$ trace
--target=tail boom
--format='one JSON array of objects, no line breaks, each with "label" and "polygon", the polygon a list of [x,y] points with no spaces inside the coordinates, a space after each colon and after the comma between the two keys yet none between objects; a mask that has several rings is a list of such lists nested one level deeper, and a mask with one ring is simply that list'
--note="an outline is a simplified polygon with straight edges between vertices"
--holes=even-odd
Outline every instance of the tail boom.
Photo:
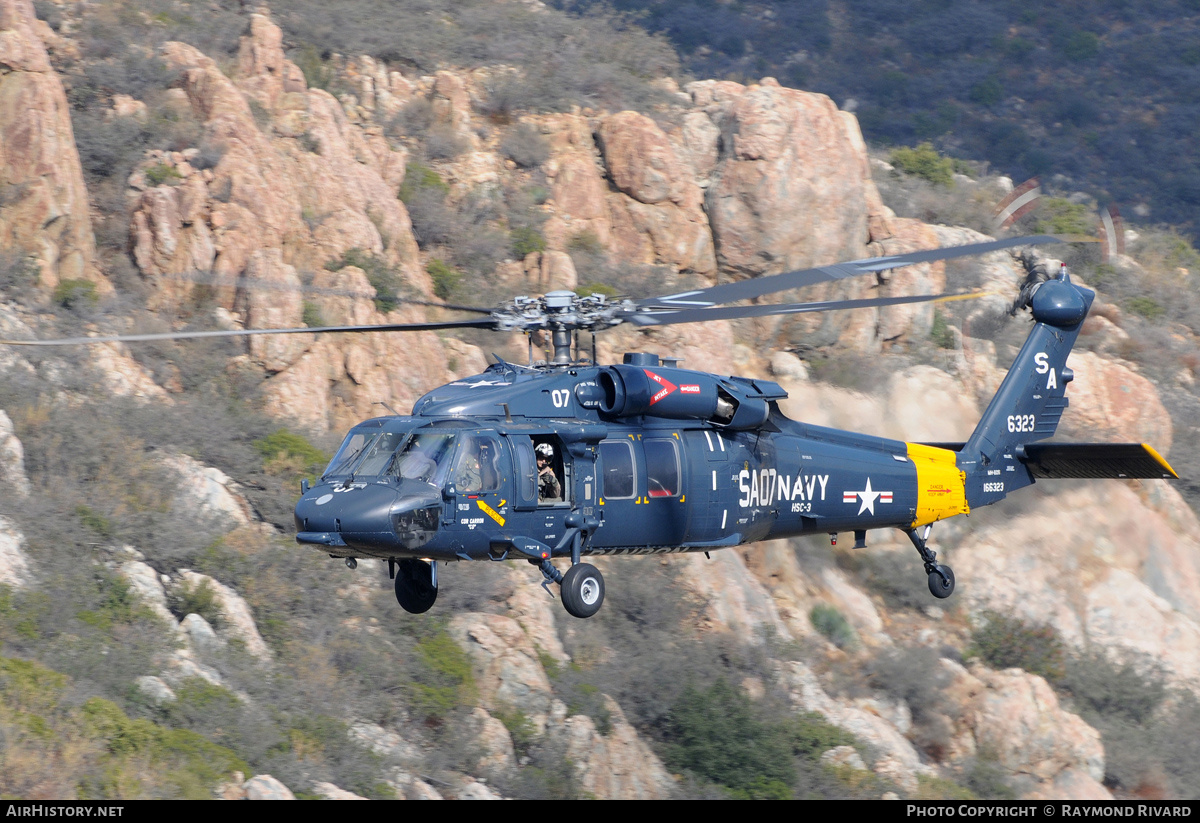
[{"label": "tail boom", "polygon": [[1030,304],[1035,324],[974,432],[957,456],[957,465],[965,474],[966,500],[973,507],[997,502],[1014,490],[1032,484],[1035,478],[1024,462],[1026,445],[1053,436],[1063,413],[1070,403],[1064,392],[1074,376],[1065,364],[1095,295],[1093,291],[1072,284],[1064,269],[1059,278],[1042,283],[1032,294]]}]

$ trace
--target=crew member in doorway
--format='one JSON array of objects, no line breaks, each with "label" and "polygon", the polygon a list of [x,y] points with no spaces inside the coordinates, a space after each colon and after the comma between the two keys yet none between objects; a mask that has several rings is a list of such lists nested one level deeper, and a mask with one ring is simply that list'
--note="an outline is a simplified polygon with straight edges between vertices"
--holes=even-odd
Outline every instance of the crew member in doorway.
[{"label": "crew member in doorway", "polygon": [[551,464],[554,457],[554,447],[548,443],[539,443],[535,449],[537,462],[538,474],[539,502],[557,501],[561,499],[562,493],[561,485],[555,473]]}]

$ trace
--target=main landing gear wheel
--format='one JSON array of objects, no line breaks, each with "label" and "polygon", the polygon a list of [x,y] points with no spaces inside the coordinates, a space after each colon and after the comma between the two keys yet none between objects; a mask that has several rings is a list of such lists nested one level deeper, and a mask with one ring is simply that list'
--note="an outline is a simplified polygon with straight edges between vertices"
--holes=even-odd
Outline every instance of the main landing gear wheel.
[{"label": "main landing gear wheel", "polygon": [[933,570],[929,572],[928,579],[929,590],[934,596],[940,599],[948,598],[953,593],[955,586],[955,579],[952,569],[945,565],[936,565]]},{"label": "main landing gear wheel", "polygon": [[603,578],[600,572],[590,564],[580,563],[573,566],[564,574],[560,585],[562,602],[568,613],[579,618],[588,618],[597,613],[603,602],[605,590]]},{"label": "main landing gear wheel", "polygon": [[928,547],[927,542],[931,528],[931,524],[925,526],[923,534],[919,534],[915,529],[909,529],[906,533],[921,556],[924,563],[924,569],[928,576],[928,586],[931,593],[935,598],[944,599],[950,597],[955,587],[955,580],[953,572],[949,566],[938,564],[936,553]]},{"label": "main landing gear wheel", "polygon": [[437,588],[434,582],[434,572],[431,564],[417,559],[402,559],[397,562],[395,581],[395,592],[398,603],[407,612],[417,614],[425,613],[433,606],[437,596]]}]

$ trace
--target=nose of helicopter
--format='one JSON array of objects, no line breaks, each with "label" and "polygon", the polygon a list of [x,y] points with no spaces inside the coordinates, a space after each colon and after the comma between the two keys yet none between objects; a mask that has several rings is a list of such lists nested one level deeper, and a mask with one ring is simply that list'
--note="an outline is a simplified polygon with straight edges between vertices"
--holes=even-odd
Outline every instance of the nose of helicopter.
[{"label": "nose of helicopter", "polygon": [[298,542],[335,548],[348,547],[363,553],[388,557],[400,550],[415,550],[428,542],[436,532],[441,508],[440,496],[425,483],[411,488],[407,482],[400,487],[379,483],[317,486],[305,493],[297,503],[294,513]]}]

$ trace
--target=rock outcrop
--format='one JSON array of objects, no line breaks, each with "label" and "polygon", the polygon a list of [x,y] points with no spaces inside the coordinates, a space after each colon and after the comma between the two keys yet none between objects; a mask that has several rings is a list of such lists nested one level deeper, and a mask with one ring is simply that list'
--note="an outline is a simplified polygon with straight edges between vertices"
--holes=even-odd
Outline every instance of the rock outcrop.
[{"label": "rock outcrop", "polygon": [[12,586],[21,586],[31,582],[31,570],[29,561],[24,549],[25,536],[8,517],[0,517],[0,583]]},{"label": "rock outcrop", "polygon": [[[480,614],[460,614],[451,619],[450,634],[467,650],[475,664],[481,701],[486,709],[510,711],[516,707],[526,711],[541,738],[564,749],[575,768],[582,789],[596,797],[608,799],[664,799],[670,796],[675,783],[654,753],[629,724],[617,703],[604,697],[609,726],[602,734],[593,719],[585,715],[569,716],[566,706],[554,697],[536,646],[518,621],[508,617]],[[482,768],[500,769],[510,762],[511,742],[490,744]],[[480,715],[476,719],[483,729],[493,728],[492,736],[502,741],[506,736],[493,727],[494,719]],[[532,710],[540,705],[545,711]]]},{"label": "rock outcrop", "polygon": [[111,287],[95,266],[95,241],[89,215],[88,197],[75,140],[66,95],[37,32],[39,28],[31,0],[0,0],[0,249],[36,259],[42,285],[51,289],[63,280],[86,280],[95,283],[102,294],[111,291]]},{"label": "rock outcrop", "polygon": [[1104,774],[1104,752],[1099,733],[1077,716],[1062,709],[1052,689],[1042,678],[1017,669],[992,671],[978,665],[969,672],[956,664],[942,659],[941,664],[951,672],[954,679],[947,691],[962,704],[957,708],[959,733],[954,743],[958,757],[984,756],[998,762],[1011,776],[1014,787],[1024,799],[1110,800],[1113,795],[1101,784]]},{"label": "rock outcrop", "polygon": [[12,421],[4,410],[0,410],[0,485],[10,490],[19,498],[27,497],[32,489],[25,471],[23,446],[15,434]]},{"label": "rock outcrop", "polygon": [[226,638],[238,640],[245,645],[247,651],[265,663],[269,663],[274,658],[270,650],[259,633],[248,605],[235,591],[210,577],[193,571],[184,570],[179,573],[180,584],[193,592],[205,585],[212,592],[215,603],[221,614],[221,635]]},{"label": "rock outcrop", "polygon": [[[377,293],[360,270],[350,267],[332,273],[324,268],[351,250],[373,257],[398,274],[407,289],[428,296],[431,285],[419,259],[407,212],[395,195],[404,175],[406,153],[391,148],[377,131],[349,122],[340,104],[324,91],[306,88],[302,74],[283,54],[279,28],[264,15],[254,14],[239,53],[237,82],[225,77],[212,60],[184,43],[166,43],[163,57],[182,74],[182,88],[193,113],[204,125],[206,142],[221,153],[215,166],[198,173],[184,153],[153,153],[130,183],[140,191],[131,224],[132,251],[142,274],[156,287],[154,304],[166,310],[181,305],[200,283],[214,285],[221,301],[248,328],[303,326],[304,310],[300,272],[312,274],[312,304],[324,324],[403,322],[422,319],[410,309],[383,316],[370,304]],[[267,404],[271,412],[315,427],[344,428],[375,413],[377,401],[404,409],[447,373],[447,354],[435,334],[423,333],[396,340],[381,336],[317,340],[303,335],[252,337],[248,345],[251,357],[269,373]],[[149,185],[145,169],[166,166],[179,185]],[[260,126],[253,107],[270,114],[270,122]]]},{"label": "rock outcrop", "polygon": [[[690,83],[675,117],[581,111],[520,117],[547,147],[535,170],[503,158],[497,128],[483,128],[480,85],[504,67],[410,78],[367,56],[334,61],[353,91],[338,98],[308,85],[267,13],[253,13],[230,74],[190,44],[167,43],[161,55],[180,77],[170,96],[202,125],[204,148],[149,152],[129,181],[129,251],[158,308],[171,319],[206,286],[230,325],[248,329],[413,322],[430,318],[420,307],[381,310],[384,268],[410,297],[430,298],[434,290],[405,205],[397,198],[417,136],[396,135],[391,122],[411,100],[429,106],[432,132],[458,146],[455,156],[432,160],[452,205],[538,181],[545,198],[531,208],[546,248],[496,264],[493,280],[516,293],[585,286],[587,258],[653,271],[654,286],[665,291],[881,254],[979,241],[978,233],[897,218],[879,201],[857,123],[824,96],[783,88],[769,78],[750,86],[721,80]],[[838,690],[821,667],[860,664],[913,641],[929,648],[964,647],[972,623],[994,612],[1053,627],[1068,644],[1164,672],[1175,686],[1200,683],[1200,522],[1178,493],[1160,483],[1042,484],[1012,501],[939,526],[934,537],[959,574],[962,611],[912,610],[899,629],[894,608],[813,542],[792,541],[669,559],[702,605],[694,631],[727,634],[769,655],[776,640],[801,648],[812,659],[777,664],[778,681],[795,712],[816,711],[869,746],[864,756],[841,746],[821,758],[839,769],[870,770],[912,795],[926,778],[957,778],[976,758],[993,761],[1023,798],[1105,799],[1103,749],[1097,732],[1059,703],[1046,681],[1024,672],[937,662],[945,677],[946,746],[935,752],[916,743],[912,706],[879,691]],[[627,349],[681,356],[686,367],[729,373],[772,374],[792,395],[780,406],[798,420],[914,441],[963,440],[1004,374],[995,343],[971,337],[1010,305],[1019,271],[1005,252],[980,261],[989,297],[973,312],[938,367],[905,363],[865,391],[819,383],[793,351],[826,346],[875,356],[929,335],[931,307],[896,307],[847,315],[615,331],[599,343],[599,360],[613,362]],[[423,732],[350,720],[349,740],[387,763],[386,779],[406,798],[489,798],[523,766],[503,716],[517,708],[529,713],[538,744],[566,752],[583,791],[604,798],[664,798],[679,785],[610,697],[596,716],[569,713],[547,671],[572,664],[560,610],[521,573],[519,589],[493,604],[498,614],[459,612],[447,629],[473,661],[479,697],[464,725],[476,744],[461,774],[426,781]],[[44,285],[82,278],[109,287],[95,267],[87,200],[61,84],[52,71],[28,0],[0,0],[0,248],[36,258]],[[403,412],[426,390],[486,365],[479,347],[424,332],[406,336],[252,336],[237,363],[267,375],[261,403],[268,413],[318,429],[343,429],[389,405]],[[244,645],[264,671],[277,668],[244,600],[231,588],[190,570],[178,573],[176,585],[211,588],[222,617],[170,614],[162,577],[132,549],[110,563],[180,643],[154,672],[129,673],[146,699],[165,706],[188,677],[224,685],[215,663],[233,640]],[[1076,376],[1062,434],[1152,443],[1166,454],[1173,436],[1168,414],[1151,382],[1100,343],[1070,359]],[[230,478],[185,456],[163,458],[184,479],[175,509],[212,513],[238,526],[256,518]],[[947,288],[942,266],[933,264],[809,290],[809,299],[935,292]],[[109,392],[167,403],[170,397],[121,347],[104,346],[91,356]],[[0,583],[17,588],[37,584],[14,521],[0,516]],[[0,410],[0,479],[18,501],[31,489],[10,418]],[[64,367],[0,351],[0,370],[38,376],[65,394]],[[835,608],[853,629],[856,641],[839,649],[813,627],[817,605]],[[270,777],[238,778],[225,797],[291,797],[291,791]],[[1119,335],[1119,313],[1109,309],[1086,328],[1087,336]],[[23,318],[3,308],[2,333],[32,335]],[[117,96],[112,116],[142,118],[145,105]],[[355,603],[373,603],[375,584],[358,582],[344,589]],[[912,552],[894,536],[870,534],[872,549]],[[357,798],[329,782],[310,788],[325,797]],[[380,635],[380,622],[353,615],[343,622]]]}]

